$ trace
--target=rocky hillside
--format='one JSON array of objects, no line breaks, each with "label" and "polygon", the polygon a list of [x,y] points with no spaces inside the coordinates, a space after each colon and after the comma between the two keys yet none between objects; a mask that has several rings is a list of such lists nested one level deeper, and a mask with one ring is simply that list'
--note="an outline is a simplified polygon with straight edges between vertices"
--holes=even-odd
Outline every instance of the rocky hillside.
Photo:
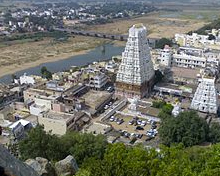
[{"label": "rocky hillside", "polygon": [[8,150],[1,145],[0,146],[0,175],[10,176],[39,176],[32,168],[21,161],[17,159],[8,152]]}]

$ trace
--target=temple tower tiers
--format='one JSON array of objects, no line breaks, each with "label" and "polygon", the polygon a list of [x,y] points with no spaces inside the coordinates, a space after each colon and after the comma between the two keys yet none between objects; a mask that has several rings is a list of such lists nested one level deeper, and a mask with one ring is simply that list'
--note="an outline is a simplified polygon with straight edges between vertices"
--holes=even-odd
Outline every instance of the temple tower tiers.
[{"label": "temple tower tiers", "polygon": [[141,24],[137,24],[132,26],[129,30],[129,34],[125,49],[123,53],[122,54],[122,61],[119,67],[116,80],[116,95],[121,96],[128,98],[136,97],[141,98],[149,94],[150,91],[153,84],[154,72],[153,64],[151,59],[150,50],[148,44],[146,35],[147,33],[146,28]]},{"label": "temple tower tiers", "polygon": [[213,78],[202,78],[202,80],[199,84],[195,93],[193,99],[191,103],[191,109],[192,109],[207,113],[211,113],[216,114],[218,109],[218,98],[217,91],[215,85],[215,79]]}]

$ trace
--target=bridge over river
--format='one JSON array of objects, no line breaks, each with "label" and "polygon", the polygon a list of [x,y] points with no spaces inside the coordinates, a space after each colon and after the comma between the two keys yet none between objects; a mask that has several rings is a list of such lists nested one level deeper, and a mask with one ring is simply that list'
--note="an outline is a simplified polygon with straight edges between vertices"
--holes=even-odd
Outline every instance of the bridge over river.
[{"label": "bridge over river", "polygon": [[[128,35],[113,34],[103,33],[91,31],[83,31],[70,29],[64,28],[54,28],[55,31],[60,31],[70,33],[76,35],[88,36],[92,37],[103,38],[114,40],[125,41],[127,41]],[[155,46],[156,41],[160,40],[156,38],[148,38],[149,45],[152,47],[156,47]]]}]

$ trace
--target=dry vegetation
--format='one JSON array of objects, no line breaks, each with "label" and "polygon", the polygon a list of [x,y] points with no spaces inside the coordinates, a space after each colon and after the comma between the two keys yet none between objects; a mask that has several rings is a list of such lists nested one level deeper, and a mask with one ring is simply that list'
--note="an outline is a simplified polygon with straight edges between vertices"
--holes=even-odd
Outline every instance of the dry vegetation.
[{"label": "dry vegetation", "polygon": [[126,20],[120,21],[122,20],[116,21],[117,22],[101,25],[99,25],[88,27],[89,30],[94,31],[99,31],[105,33],[123,34],[127,34],[129,27],[130,27],[134,24],[139,23],[143,23],[148,28],[149,32],[149,37],[156,38],[160,38],[164,37],[169,38],[174,37],[175,32],[176,33],[184,33],[189,31],[198,29],[206,24],[207,23],[201,20],[192,19],[172,18],[165,18],[160,16],[160,13],[156,12],[155,12],[142,17]]}]

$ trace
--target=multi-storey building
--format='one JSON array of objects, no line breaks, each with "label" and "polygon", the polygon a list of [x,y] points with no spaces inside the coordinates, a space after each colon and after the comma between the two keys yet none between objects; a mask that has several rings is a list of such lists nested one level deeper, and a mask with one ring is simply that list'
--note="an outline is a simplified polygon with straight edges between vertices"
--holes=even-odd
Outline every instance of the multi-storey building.
[{"label": "multi-storey building", "polygon": [[98,89],[102,89],[106,84],[108,82],[108,78],[104,73],[98,72],[99,73],[91,74],[90,73],[89,83],[87,84],[86,85],[92,88]]},{"label": "multi-storey building", "polygon": [[211,51],[202,49],[187,47],[180,47],[178,51],[177,52],[173,54],[173,60],[172,65],[175,66],[189,68],[199,68],[214,67],[218,68],[220,63],[220,56],[219,52]]},{"label": "multi-storey building", "polygon": [[150,91],[153,84],[154,76],[154,71],[149,48],[147,41],[146,34],[146,28],[141,24],[132,25],[134,26],[129,29],[129,35],[124,52],[122,54],[122,61],[119,67],[116,80],[116,96],[121,96],[129,98],[136,96],[140,98],[141,98],[149,94]]},{"label": "multi-storey building", "polygon": [[211,113],[216,114],[218,109],[218,100],[217,91],[215,85],[215,79],[213,78],[202,78],[201,83],[200,82],[195,93],[193,99],[191,103],[191,109],[192,109],[207,113]]},{"label": "multi-storey building", "polygon": [[159,62],[161,66],[167,67],[171,67],[172,61],[172,52],[169,46],[167,45],[165,45],[164,50],[163,48],[160,52],[160,55],[157,59]]}]

